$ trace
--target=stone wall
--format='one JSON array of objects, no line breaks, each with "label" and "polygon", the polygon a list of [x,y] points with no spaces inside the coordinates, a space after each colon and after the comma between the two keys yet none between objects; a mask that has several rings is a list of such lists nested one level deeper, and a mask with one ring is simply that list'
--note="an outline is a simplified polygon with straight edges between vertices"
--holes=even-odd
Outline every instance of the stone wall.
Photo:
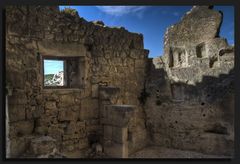
[{"label": "stone wall", "polygon": [[147,91],[150,95],[145,106],[147,117],[147,126],[150,131],[151,137],[153,144],[173,148],[188,150],[192,150],[209,154],[226,155],[233,155],[234,127],[233,123],[234,113],[234,95],[233,82],[234,76],[233,72],[234,66],[234,48],[228,45],[225,39],[218,36],[219,31],[222,19],[221,13],[206,6],[195,6],[188,13],[184,15],[180,22],[167,29],[165,35],[164,56],[153,60],[156,65],[156,69],[153,64],[150,64],[147,86]]},{"label": "stone wall", "polygon": [[[143,37],[141,34],[131,33],[123,28],[113,28],[107,27],[101,22],[88,22],[82,18],[75,12],[63,11],[59,11],[57,7],[27,6],[10,6],[6,8],[6,75],[7,83],[12,93],[8,98],[9,121],[10,157],[16,157],[27,153],[31,156],[35,156],[34,152],[28,152],[32,138],[40,138],[43,136],[49,136],[56,140],[56,146],[59,151],[67,156],[73,152],[77,152],[90,147],[92,142],[99,142],[103,132],[100,122],[100,113],[98,88],[103,85],[108,86],[117,86],[120,90],[113,101],[110,103],[120,105],[127,104],[136,106],[136,117],[137,121],[132,124],[130,131],[133,139],[129,143],[129,153],[133,152],[145,146],[147,133],[144,120],[145,116],[138,98],[144,85],[145,75],[145,66],[148,54],[148,51],[143,49]],[[43,85],[42,62],[42,56],[78,56],[82,57],[84,68],[84,75],[82,79],[84,82],[84,88],[52,89],[44,89]],[[84,155],[81,152],[78,157]]]}]

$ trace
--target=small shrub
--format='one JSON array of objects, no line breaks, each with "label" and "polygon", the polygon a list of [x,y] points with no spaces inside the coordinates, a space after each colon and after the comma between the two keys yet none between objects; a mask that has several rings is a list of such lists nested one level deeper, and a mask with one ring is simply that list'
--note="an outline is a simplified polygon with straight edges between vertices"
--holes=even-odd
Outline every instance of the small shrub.
[{"label": "small shrub", "polygon": [[78,13],[76,9],[68,8],[64,8],[64,10],[62,10],[62,12],[68,15],[74,16],[78,15]]}]

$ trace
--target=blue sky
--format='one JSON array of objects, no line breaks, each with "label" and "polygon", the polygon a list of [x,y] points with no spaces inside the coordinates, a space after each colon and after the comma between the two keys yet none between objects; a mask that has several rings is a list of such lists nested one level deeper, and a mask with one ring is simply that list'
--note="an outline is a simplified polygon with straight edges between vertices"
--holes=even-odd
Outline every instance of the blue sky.
[{"label": "blue sky", "polygon": [[61,71],[63,71],[63,61],[55,60],[44,60],[44,74],[55,74]]},{"label": "blue sky", "polygon": [[[155,57],[163,55],[163,38],[166,28],[180,21],[181,17],[188,11],[193,7],[191,6],[59,6],[61,10],[67,7],[73,8],[77,10],[80,17],[82,17],[88,21],[102,20],[106,26],[122,26],[126,28],[130,32],[142,33],[144,37],[144,48],[150,50],[149,57]],[[220,36],[227,38],[229,44],[234,44],[234,6],[214,6],[214,10],[220,10],[224,13],[223,21],[220,33]]]}]

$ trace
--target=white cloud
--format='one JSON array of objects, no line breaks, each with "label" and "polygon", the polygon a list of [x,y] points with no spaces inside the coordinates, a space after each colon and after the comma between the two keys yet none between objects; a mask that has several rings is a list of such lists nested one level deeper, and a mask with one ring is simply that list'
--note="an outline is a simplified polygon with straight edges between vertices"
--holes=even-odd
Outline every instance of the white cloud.
[{"label": "white cloud", "polygon": [[146,7],[147,6],[96,6],[97,8],[103,12],[104,12],[110,15],[116,16],[120,16],[131,13],[138,13],[143,11]]}]

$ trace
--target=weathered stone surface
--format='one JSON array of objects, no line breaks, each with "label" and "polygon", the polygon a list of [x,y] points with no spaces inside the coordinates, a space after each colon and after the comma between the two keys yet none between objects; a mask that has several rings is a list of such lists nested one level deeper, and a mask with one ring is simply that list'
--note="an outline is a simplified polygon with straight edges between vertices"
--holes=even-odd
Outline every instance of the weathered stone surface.
[{"label": "weathered stone surface", "polygon": [[109,157],[114,158],[127,158],[128,156],[128,148],[127,144],[123,145],[124,144],[112,144],[111,146],[105,145],[104,148],[104,153],[106,153]]},{"label": "weathered stone surface", "polygon": [[43,155],[52,153],[56,147],[55,143],[56,141],[50,137],[48,136],[45,136],[41,137],[31,140],[30,149],[34,155]]},{"label": "weathered stone surface", "polygon": [[10,153],[10,157],[14,158],[15,156],[15,158],[21,156],[21,153],[22,155],[25,151],[27,147],[27,142],[26,144],[25,139],[24,137],[21,137],[17,138],[11,139],[10,149],[11,149]]},{"label": "weathered stone surface", "polygon": [[61,121],[66,121],[77,120],[78,117],[77,112],[74,111],[70,109],[63,109],[59,111],[58,116],[58,120]]},{"label": "weathered stone surface", "polygon": [[113,136],[112,137],[113,141],[115,141],[117,143],[122,143],[120,144],[124,143],[125,144],[128,140],[128,128],[124,127],[126,128],[112,127],[112,132]]},{"label": "weathered stone surface", "polygon": [[18,122],[10,124],[10,126],[13,126],[14,128],[14,129],[16,136],[22,136],[31,134],[33,132],[34,126],[33,121],[18,121]]},{"label": "weathered stone surface", "polygon": [[84,99],[81,102],[81,109],[79,115],[80,120],[84,120],[97,118],[99,113],[98,102],[98,100]]},{"label": "weathered stone surface", "polygon": [[55,109],[56,107],[56,102],[54,101],[49,101],[45,103],[45,108],[48,109]]},{"label": "weathered stone surface", "polygon": [[131,117],[133,117],[134,113],[134,110],[135,106],[127,105],[106,105],[104,109],[104,124],[110,125],[109,124],[114,126],[123,127],[127,126],[129,122]]},{"label": "weathered stone surface", "polygon": [[12,121],[20,121],[25,119],[25,106],[23,105],[9,105],[9,119],[10,123]]}]

